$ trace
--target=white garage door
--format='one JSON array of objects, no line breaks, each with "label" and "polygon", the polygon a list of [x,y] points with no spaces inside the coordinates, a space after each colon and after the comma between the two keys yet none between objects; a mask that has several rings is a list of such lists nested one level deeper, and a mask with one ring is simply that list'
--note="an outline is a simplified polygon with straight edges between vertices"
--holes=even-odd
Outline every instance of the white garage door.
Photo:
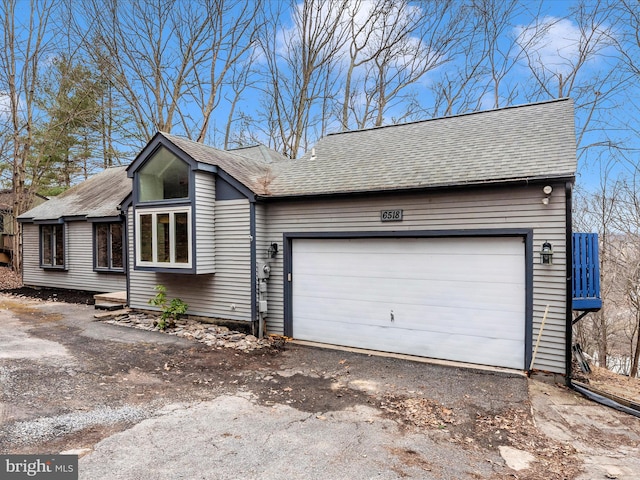
[{"label": "white garage door", "polygon": [[292,246],[292,316],[294,338],[332,344],[519,369],[524,369],[525,306],[525,264],[523,239],[515,237],[464,238],[303,239],[294,239]]}]

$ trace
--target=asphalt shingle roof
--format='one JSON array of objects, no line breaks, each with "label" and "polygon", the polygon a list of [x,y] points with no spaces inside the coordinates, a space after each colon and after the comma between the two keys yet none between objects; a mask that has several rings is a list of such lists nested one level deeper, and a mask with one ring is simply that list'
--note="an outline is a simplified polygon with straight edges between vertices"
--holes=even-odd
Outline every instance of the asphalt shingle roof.
[{"label": "asphalt shingle roof", "polygon": [[85,181],[71,188],[59,195],[19,216],[18,219],[35,221],[46,220],[53,220],[63,217],[79,216],[92,217],[112,217],[120,214],[117,208],[120,204],[131,191],[131,179],[127,178],[126,167],[111,167],[91,177]]},{"label": "asphalt shingle roof", "polygon": [[274,165],[274,178],[269,187],[271,196],[309,195],[371,191],[398,190],[431,187],[457,186],[541,178],[574,177],[576,169],[576,154],[573,103],[569,98],[556,101],[513,107],[411,123],[329,135],[321,139],[312,150],[298,160],[279,162]]},{"label": "asphalt shingle roof", "polygon": [[265,161],[268,163],[284,160],[288,159],[281,154],[263,145],[253,145],[255,146],[241,147],[228,150],[229,152],[260,161]]},{"label": "asphalt shingle roof", "polygon": [[195,160],[199,162],[219,167],[238,181],[255,193],[262,195],[266,191],[262,188],[263,178],[269,173],[269,163],[260,158],[256,158],[255,156],[247,157],[240,155],[232,151],[225,151],[190,140],[186,138],[161,132],[159,133]]},{"label": "asphalt shingle roof", "polygon": [[[196,161],[218,167],[258,195],[265,197],[311,196],[361,192],[392,191],[574,177],[576,170],[576,155],[573,102],[570,98],[511,107],[423,121],[334,134],[322,138],[313,149],[297,160],[289,160],[263,146],[224,151],[171,134],[160,134]],[[38,220],[56,219],[65,216],[114,216],[118,214],[117,207],[131,191],[131,183],[124,166],[108,169],[24,214],[19,218]]]},{"label": "asphalt shingle roof", "polygon": [[495,183],[525,180],[574,177],[576,170],[576,156],[573,103],[570,98],[409,123],[327,135],[310,151],[296,161],[273,156],[268,162],[260,155],[240,149],[226,152],[173,135],[162,134],[197,161],[218,166],[257,194],[266,197],[304,196],[362,192],[389,191]]}]

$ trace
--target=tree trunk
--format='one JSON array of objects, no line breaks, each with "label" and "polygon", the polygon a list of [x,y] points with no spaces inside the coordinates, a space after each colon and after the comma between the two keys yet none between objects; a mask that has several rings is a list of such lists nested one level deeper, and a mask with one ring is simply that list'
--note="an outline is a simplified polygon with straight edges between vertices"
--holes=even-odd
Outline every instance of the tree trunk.
[{"label": "tree trunk", "polygon": [[640,373],[638,370],[640,358],[640,316],[637,316],[636,321],[637,322],[635,334],[636,338],[635,339],[635,348],[633,352],[631,367],[629,374],[629,377],[639,377]]}]

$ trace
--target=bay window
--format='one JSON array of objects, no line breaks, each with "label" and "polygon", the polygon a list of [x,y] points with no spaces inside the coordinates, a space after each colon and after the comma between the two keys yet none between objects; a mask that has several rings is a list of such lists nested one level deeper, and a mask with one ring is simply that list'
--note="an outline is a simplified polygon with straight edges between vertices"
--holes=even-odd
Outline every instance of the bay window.
[{"label": "bay window", "polygon": [[136,264],[141,266],[177,268],[191,268],[192,263],[191,230],[191,211],[190,206],[179,207],[156,209],[138,209],[135,216],[136,222]]}]

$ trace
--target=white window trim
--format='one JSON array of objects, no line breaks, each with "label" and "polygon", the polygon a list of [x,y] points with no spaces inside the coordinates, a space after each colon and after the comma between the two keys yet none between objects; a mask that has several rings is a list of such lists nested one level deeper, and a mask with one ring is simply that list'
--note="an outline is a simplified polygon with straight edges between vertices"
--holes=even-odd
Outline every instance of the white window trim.
[{"label": "white window trim", "polygon": [[[136,209],[135,216],[135,235],[136,265],[144,267],[191,269],[193,264],[192,237],[191,206],[181,207],[153,208]],[[158,253],[157,248],[157,218],[158,214],[169,214],[169,225],[174,226],[174,215],[177,213],[187,213],[187,227],[188,263],[175,263],[175,228],[169,228],[170,262],[158,262],[157,257]],[[140,216],[148,214],[152,214],[152,255],[153,261],[150,262],[141,260],[140,229]]]}]

